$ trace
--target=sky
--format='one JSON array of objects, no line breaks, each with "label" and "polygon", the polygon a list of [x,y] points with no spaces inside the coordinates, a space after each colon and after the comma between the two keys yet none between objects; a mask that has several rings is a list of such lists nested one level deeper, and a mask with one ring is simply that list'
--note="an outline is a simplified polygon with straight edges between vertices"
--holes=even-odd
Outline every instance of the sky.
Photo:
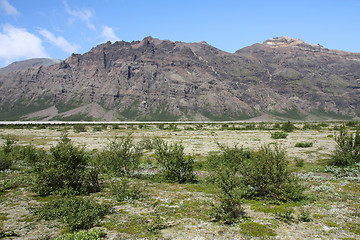
[{"label": "sky", "polygon": [[73,53],[83,54],[99,44],[109,41],[113,42],[122,40],[128,42],[140,40],[148,36],[165,40],[188,42],[198,42],[205,41],[209,44],[224,51],[232,53],[239,49],[274,37],[285,36],[301,39],[308,43],[321,45],[327,48],[355,52],[360,52],[360,0],[218,0],[0,0],[0,67],[4,67],[12,62],[32,58],[45,57],[57,59],[65,59]]}]

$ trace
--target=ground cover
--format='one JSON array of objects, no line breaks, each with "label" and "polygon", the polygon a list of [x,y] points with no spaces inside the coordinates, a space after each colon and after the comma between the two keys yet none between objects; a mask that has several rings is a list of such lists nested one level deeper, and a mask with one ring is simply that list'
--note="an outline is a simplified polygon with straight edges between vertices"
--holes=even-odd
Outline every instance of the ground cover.
[{"label": "ground cover", "polygon": [[[75,239],[126,239],[360,239],[360,172],[359,165],[341,169],[328,165],[327,161],[336,148],[335,138],[342,123],[333,123],[295,123],[295,129],[282,139],[271,138],[272,132],[281,131],[281,126],[276,126],[272,123],[182,124],[148,124],[86,125],[82,132],[70,125],[23,126],[22,128],[11,126],[0,126],[0,146],[6,146],[6,138],[10,137],[15,140],[15,146],[26,146],[30,144],[36,148],[48,151],[58,143],[65,130],[75,147],[83,148],[90,158],[102,152],[106,146],[120,136],[126,137],[130,135],[134,144],[145,143],[144,139],[152,139],[156,137],[170,144],[180,143],[184,148],[184,154],[193,156],[194,160],[193,170],[196,178],[189,182],[180,183],[159,178],[157,174],[160,170],[154,150],[150,148],[144,149],[137,168],[130,176],[122,176],[109,172],[100,172],[98,178],[102,190],[84,195],[78,195],[73,198],[89,200],[94,205],[93,201],[100,206],[110,206],[112,210],[105,213],[84,230],[72,229],[68,222],[80,225],[72,220],[67,222],[55,217],[45,219],[35,213],[44,206],[51,206],[58,195],[41,196],[32,190],[33,175],[31,167],[18,155],[11,168],[0,171],[0,238],[23,239]],[[254,150],[266,145],[271,146],[278,145],[285,153],[291,171],[305,188],[303,199],[296,201],[278,201],[273,198],[241,199],[242,214],[230,224],[217,221],[213,214],[214,208],[218,201],[217,195],[219,190],[208,178],[212,171],[207,162],[209,154],[221,153],[221,146],[238,147]],[[360,124],[356,123],[346,127],[351,134]],[[313,143],[305,147],[296,147],[296,143]],[[94,163],[101,160],[93,158]]]}]

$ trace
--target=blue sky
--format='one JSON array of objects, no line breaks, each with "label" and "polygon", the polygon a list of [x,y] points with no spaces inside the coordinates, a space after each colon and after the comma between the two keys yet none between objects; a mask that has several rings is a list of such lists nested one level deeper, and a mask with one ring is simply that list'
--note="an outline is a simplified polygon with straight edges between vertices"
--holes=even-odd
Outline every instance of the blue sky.
[{"label": "blue sky", "polygon": [[318,43],[328,48],[356,52],[360,52],[360,0],[210,0],[0,0],[0,68],[15,61],[38,57],[47,57],[61,59],[65,59],[73,53],[84,53],[97,45],[109,40],[113,42],[119,40],[129,41],[140,40],[147,36],[152,36],[158,39],[188,42],[197,42],[204,41],[224,51],[232,52],[255,43],[260,43],[272,37],[287,36],[298,38],[313,44]]}]

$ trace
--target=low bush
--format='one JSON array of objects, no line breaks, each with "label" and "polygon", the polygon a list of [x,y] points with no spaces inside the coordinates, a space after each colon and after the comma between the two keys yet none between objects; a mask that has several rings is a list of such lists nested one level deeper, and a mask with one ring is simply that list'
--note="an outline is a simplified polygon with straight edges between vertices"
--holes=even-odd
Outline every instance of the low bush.
[{"label": "low bush", "polygon": [[304,148],[312,147],[313,145],[313,143],[311,142],[299,142],[295,144],[295,147]]},{"label": "low bush", "polygon": [[9,136],[5,138],[5,143],[0,150],[0,171],[8,169],[13,165],[14,161],[15,158],[14,153],[15,140],[14,140]]},{"label": "low bush", "polygon": [[241,169],[242,178],[242,182],[247,188],[247,197],[267,197],[281,201],[298,200],[303,198],[304,187],[300,184],[298,180],[291,172],[289,168],[289,163],[286,158],[284,151],[277,146],[272,147],[268,146],[262,146],[259,150],[252,152],[251,157],[246,162]]},{"label": "low bush", "polygon": [[286,132],[291,132],[295,130],[296,128],[295,126],[292,122],[288,121],[286,122],[281,125],[281,129]]},{"label": "low bush", "polygon": [[306,210],[303,208],[300,209],[300,214],[298,216],[298,221],[301,222],[310,222],[312,221],[311,214],[310,210]]},{"label": "low bush", "polygon": [[142,152],[141,148],[135,145],[132,140],[131,136],[122,136],[114,139],[105,147],[103,151],[99,153],[98,158],[103,171],[112,173],[118,176],[131,176],[138,167],[140,162],[140,157],[142,156]]},{"label": "low bush", "polygon": [[56,146],[51,148],[49,153],[39,161],[35,163],[33,168],[34,180],[32,190],[40,195],[44,196],[60,192],[64,193],[69,192],[80,194],[85,194],[98,191],[99,187],[98,176],[99,172],[97,168],[88,165],[88,156],[85,152],[84,149],[74,146],[66,134],[62,135]]},{"label": "low bush", "polygon": [[304,123],[303,128],[301,129],[305,130],[309,130],[307,129],[312,130],[316,130],[320,131],[322,129],[322,125],[318,124]]},{"label": "low bush", "polygon": [[95,229],[97,230],[83,230],[73,233],[72,233],[63,234],[59,236],[54,240],[100,240],[105,238],[106,234],[103,230],[99,229]]},{"label": "low bush", "polygon": [[284,132],[278,131],[271,133],[271,138],[276,139],[283,139],[287,138],[288,134]]},{"label": "low bush", "polygon": [[23,178],[14,178],[12,179],[5,179],[5,180],[0,182],[0,192],[5,192],[3,191],[14,189],[18,187],[23,182]]},{"label": "low bush", "polygon": [[143,193],[142,189],[139,185],[135,184],[131,184],[129,179],[125,178],[121,178],[120,181],[111,183],[110,188],[111,195],[117,200],[115,201],[124,202],[122,201],[130,202],[130,203],[143,197]]},{"label": "low bush", "polygon": [[221,146],[220,147],[222,151],[220,154],[211,154],[208,158],[209,165],[211,170],[209,179],[219,190],[216,196],[217,198],[217,203],[213,205],[211,215],[216,219],[214,220],[228,224],[234,223],[233,222],[242,215],[243,211],[241,204],[243,200],[243,191],[242,178],[240,171],[244,163],[244,161],[250,157],[250,152],[242,148],[238,148],[236,147],[232,148]]},{"label": "low bush", "polygon": [[360,162],[360,131],[355,132],[357,133],[352,134],[348,133],[348,132],[343,124],[340,128],[340,130],[339,135],[335,136],[336,148],[336,149],[331,156],[330,163],[332,165],[342,167],[351,166],[355,164]]},{"label": "low bush", "polygon": [[87,130],[85,125],[81,124],[77,124],[73,126],[73,128],[74,132],[78,132],[76,133],[82,132],[86,132]]},{"label": "low bush", "polygon": [[232,223],[241,215],[242,211],[241,205],[242,199],[263,198],[269,198],[272,200],[285,202],[288,201],[296,201],[303,198],[304,187],[300,184],[298,180],[291,172],[289,168],[289,162],[286,160],[285,153],[277,146],[272,147],[268,146],[264,146],[255,151],[246,150],[242,148],[233,147],[235,148],[221,147],[222,151],[220,154],[211,154],[208,159],[211,170],[209,179],[219,190],[217,197],[219,202],[214,206],[216,220],[226,223]]},{"label": "low bush", "polygon": [[65,223],[70,230],[70,231],[74,231],[83,230],[89,229],[99,224],[102,218],[106,215],[111,213],[111,206],[106,204],[102,204],[96,203],[93,199],[76,196],[69,196],[65,197],[58,197],[43,205],[36,209],[35,208],[34,214],[38,216],[40,219],[49,220],[59,220]]},{"label": "low bush", "polygon": [[184,148],[181,144],[177,143],[173,144],[169,144],[159,138],[155,138],[152,143],[155,151],[155,157],[160,167],[161,175],[164,179],[168,181],[182,183],[186,182],[190,182],[194,180],[195,176],[193,172],[193,168],[194,160],[193,156],[185,155]]},{"label": "low bush", "polygon": [[281,221],[286,222],[284,223],[290,224],[294,222],[295,221],[295,217],[293,215],[293,211],[291,210],[287,210],[283,211],[279,211],[275,212],[275,217]]},{"label": "low bush", "polygon": [[303,167],[304,165],[304,161],[305,160],[301,159],[296,158],[295,161],[295,166],[298,167]]}]

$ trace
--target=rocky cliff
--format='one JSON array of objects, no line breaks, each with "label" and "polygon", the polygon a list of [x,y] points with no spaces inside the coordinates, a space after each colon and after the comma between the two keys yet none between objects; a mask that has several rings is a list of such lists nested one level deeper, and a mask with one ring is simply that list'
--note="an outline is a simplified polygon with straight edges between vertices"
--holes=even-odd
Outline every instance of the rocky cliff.
[{"label": "rocky cliff", "polygon": [[222,51],[203,42],[199,43],[186,43],[163,40],[147,37],[141,41],[106,43],[95,47],[83,55],[73,54],[64,61],[50,66],[42,66],[0,74],[0,119],[65,120],[234,120],[257,119],[263,120],[282,119],[310,120],[323,119],[349,119],[360,116],[360,54],[326,49],[320,45],[308,44],[301,40],[287,37],[274,38],[239,50],[233,54]]}]

